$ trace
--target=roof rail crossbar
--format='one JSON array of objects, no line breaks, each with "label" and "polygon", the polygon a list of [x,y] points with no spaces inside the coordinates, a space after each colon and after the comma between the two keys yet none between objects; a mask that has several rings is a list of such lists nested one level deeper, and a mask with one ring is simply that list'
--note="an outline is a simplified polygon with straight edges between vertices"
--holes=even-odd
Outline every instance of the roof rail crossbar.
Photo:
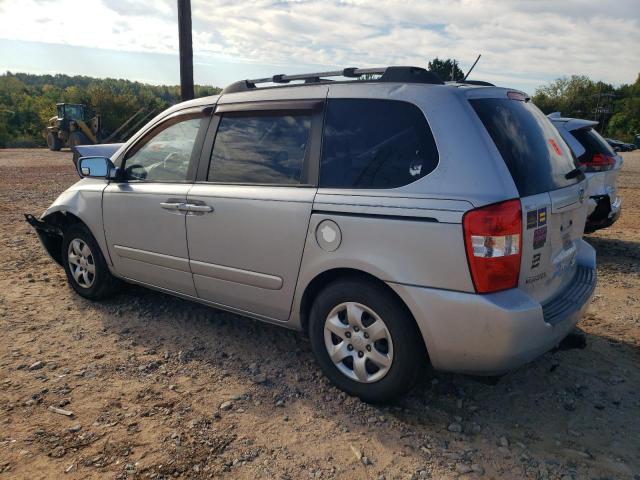
[{"label": "roof rail crossbar", "polygon": [[458,83],[480,86],[495,86],[495,84],[488,82],[480,80],[464,80],[462,81]]},{"label": "roof rail crossbar", "polygon": [[391,66],[393,67],[361,68],[351,67],[340,70],[291,75],[279,74],[269,77],[245,80],[233,83],[225,88],[222,93],[229,93],[245,91],[256,88],[258,84],[267,83],[285,84],[294,81],[304,81],[305,84],[316,83],[323,81],[330,81],[327,77],[335,77],[358,78],[371,75],[380,75],[378,79],[371,81],[386,82],[443,84],[442,80],[434,73],[419,67]]},{"label": "roof rail crossbar", "polygon": [[275,83],[289,83],[290,80],[284,78],[285,76],[284,74],[280,74],[278,75],[274,75],[272,78],[272,82]]},{"label": "roof rail crossbar", "polygon": [[345,77],[350,78],[357,77],[356,71],[359,70],[355,67],[351,67],[343,69],[342,74]]}]

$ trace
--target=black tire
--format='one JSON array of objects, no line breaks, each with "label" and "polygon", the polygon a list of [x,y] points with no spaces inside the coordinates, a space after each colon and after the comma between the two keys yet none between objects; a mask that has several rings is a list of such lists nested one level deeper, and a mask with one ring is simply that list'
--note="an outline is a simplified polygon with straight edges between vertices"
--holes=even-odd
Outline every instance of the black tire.
[{"label": "black tire", "polygon": [[[62,260],[69,284],[80,295],[91,300],[101,300],[112,296],[117,290],[119,283],[117,279],[113,277],[102,254],[101,250],[92,234],[84,224],[78,223],[68,228],[64,234],[62,244]],[[88,272],[87,276],[80,275],[80,280],[75,279],[73,272],[77,271],[77,265],[71,264],[69,252],[71,243],[77,240],[80,242],[76,245],[86,245],[90,252],[89,261],[84,262],[85,270],[93,268],[94,274]]]},{"label": "black tire", "polygon": [[[349,394],[356,396],[366,402],[381,403],[392,401],[408,391],[425,372],[429,360],[420,333],[412,316],[404,304],[383,286],[368,280],[356,278],[348,278],[331,283],[320,292],[312,305],[309,324],[309,335],[313,351],[320,367],[332,383]],[[365,306],[375,313],[384,323],[390,335],[393,351],[391,365],[384,377],[370,383],[364,383],[350,378],[339,370],[330,357],[325,344],[325,321],[333,309],[346,302],[354,302]],[[356,339],[350,337],[347,343]],[[333,337],[337,342],[339,337]]]},{"label": "black tire", "polygon": [[72,147],[80,145],[86,145],[91,143],[87,137],[83,132],[77,130],[70,133],[68,140],[68,147]]},{"label": "black tire", "polygon": [[48,148],[52,151],[59,151],[62,147],[62,143],[58,136],[52,132],[48,132],[47,137],[47,144]]}]

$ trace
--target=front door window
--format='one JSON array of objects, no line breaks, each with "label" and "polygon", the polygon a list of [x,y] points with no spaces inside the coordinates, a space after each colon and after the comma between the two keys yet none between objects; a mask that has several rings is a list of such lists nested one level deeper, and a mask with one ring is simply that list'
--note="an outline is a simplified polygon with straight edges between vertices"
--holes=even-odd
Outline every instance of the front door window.
[{"label": "front door window", "polygon": [[158,132],[153,133],[149,139],[127,155],[125,166],[125,180],[132,182],[187,182],[187,176],[193,148],[203,118],[200,114],[196,116],[187,116],[168,121],[166,126]]}]

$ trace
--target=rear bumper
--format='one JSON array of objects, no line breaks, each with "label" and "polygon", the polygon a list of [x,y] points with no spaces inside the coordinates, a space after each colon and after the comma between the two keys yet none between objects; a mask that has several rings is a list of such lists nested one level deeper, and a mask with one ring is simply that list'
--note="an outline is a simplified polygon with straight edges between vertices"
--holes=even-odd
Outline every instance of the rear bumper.
[{"label": "rear bumper", "polygon": [[597,205],[594,211],[588,216],[585,226],[585,233],[591,233],[597,230],[608,227],[617,221],[621,213],[621,205],[622,201],[620,197],[617,197],[612,201],[608,195],[597,198]]},{"label": "rear bumper", "polygon": [[590,212],[586,222],[585,229],[585,233],[591,233],[599,229],[605,228],[613,224],[620,217],[621,204],[621,200],[618,196],[616,186],[618,177],[623,161],[621,157],[617,156],[616,165],[613,169],[608,171],[587,173],[588,182],[587,195],[596,202],[596,206],[594,210]]},{"label": "rear bumper", "polygon": [[521,366],[558,345],[580,319],[587,308],[596,284],[595,253],[591,247],[585,247],[575,278],[568,287],[549,302],[542,304],[523,291],[518,289],[483,295],[394,284],[389,284],[403,299],[409,307],[417,321],[429,353],[430,360],[434,369],[480,375],[497,375]]}]

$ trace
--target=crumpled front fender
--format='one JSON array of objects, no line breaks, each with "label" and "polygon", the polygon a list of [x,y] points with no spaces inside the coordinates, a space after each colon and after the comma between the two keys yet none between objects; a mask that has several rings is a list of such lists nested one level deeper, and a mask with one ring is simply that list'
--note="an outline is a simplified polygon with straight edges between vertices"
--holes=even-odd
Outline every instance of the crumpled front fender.
[{"label": "crumpled front fender", "polygon": [[101,179],[91,179],[87,178],[81,180],[60,195],[44,212],[39,219],[46,224],[53,225],[63,230],[66,225],[80,221],[86,225],[96,240],[101,249],[107,263],[111,264],[105,237],[102,218],[102,196],[108,182]]}]

